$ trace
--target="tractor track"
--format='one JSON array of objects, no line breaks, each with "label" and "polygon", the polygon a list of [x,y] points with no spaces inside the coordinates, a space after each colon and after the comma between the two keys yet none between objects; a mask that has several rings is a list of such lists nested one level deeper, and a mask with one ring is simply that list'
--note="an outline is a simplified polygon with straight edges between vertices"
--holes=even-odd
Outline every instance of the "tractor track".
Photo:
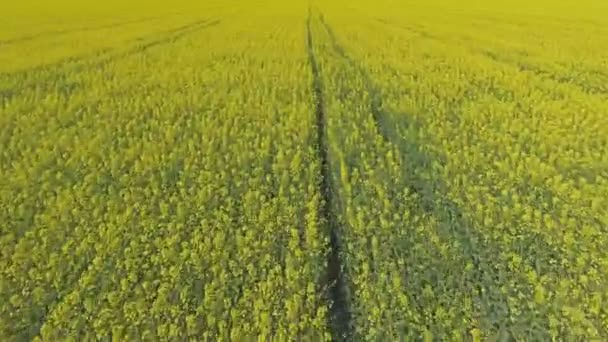
[{"label": "tractor track", "polygon": [[317,146],[318,156],[321,162],[321,177],[319,186],[322,199],[319,216],[327,226],[330,239],[330,250],[328,254],[327,278],[328,294],[330,303],[329,310],[329,325],[334,341],[351,340],[352,322],[345,273],[344,261],[342,259],[340,232],[338,219],[333,209],[334,202],[331,180],[330,162],[328,154],[329,146],[327,130],[327,117],[324,105],[324,98],[322,76],[314,50],[314,39],[311,26],[312,10],[309,8],[309,15],[306,22],[307,36],[307,49],[309,62],[313,76],[312,87],[314,99],[317,131]]}]

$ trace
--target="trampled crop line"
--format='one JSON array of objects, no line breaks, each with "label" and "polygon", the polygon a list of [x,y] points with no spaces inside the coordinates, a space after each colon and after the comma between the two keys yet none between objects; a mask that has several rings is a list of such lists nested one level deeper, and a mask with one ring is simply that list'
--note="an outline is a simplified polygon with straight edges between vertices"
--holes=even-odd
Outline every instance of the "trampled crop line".
[{"label": "trampled crop line", "polygon": [[[425,39],[431,40],[441,44],[452,46],[464,46],[471,54],[485,58],[499,64],[517,69],[517,72],[529,75],[542,80],[548,80],[563,85],[575,88],[586,94],[604,96],[608,94],[608,90],[579,81],[558,75],[549,70],[544,69],[540,66],[528,63],[515,61],[499,54],[477,45],[471,46],[473,42],[468,36],[459,35],[456,37],[441,37],[427,32],[422,29],[393,23],[384,18],[376,18],[376,21],[384,25],[400,29],[411,32]],[[594,73],[603,78],[608,78],[608,75],[598,70]],[[465,44],[459,44],[458,40]]]},{"label": "trampled crop line", "polygon": [[326,22],[322,14],[320,17],[320,21],[331,40],[332,47],[337,54],[346,61],[346,63],[355,69],[363,79],[365,87],[371,98],[370,104],[370,110],[374,120],[378,133],[386,140],[390,140],[387,132],[382,122],[382,110],[381,110],[383,103],[382,98],[378,89],[367,72],[348,55],[343,47],[339,44],[331,27]]},{"label": "trampled crop line", "polygon": [[[10,72],[0,73],[0,77],[22,77],[28,74],[33,73],[47,69],[59,69],[71,63],[79,63],[77,67],[85,67],[81,64],[87,63],[89,57],[102,57],[95,63],[101,63],[113,58],[118,58],[140,52],[154,46],[164,44],[180,38],[186,35],[211,26],[219,24],[222,21],[218,19],[213,20],[205,19],[201,19],[194,22],[171,29],[158,32],[154,32],[141,37],[134,38],[131,42],[136,45],[121,53],[113,53],[117,48],[102,49],[95,52],[84,55],[74,56],[68,57],[53,63],[37,66],[27,69],[14,72]],[[137,42],[145,41],[161,34],[161,38],[152,39],[148,42],[143,44]]]},{"label": "trampled crop line", "polygon": [[313,82],[312,86],[314,98],[317,130],[317,144],[318,156],[321,162],[321,170],[320,191],[323,201],[320,207],[319,217],[327,222],[330,239],[330,249],[328,257],[327,282],[329,287],[330,310],[329,315],[329,325],[332,332],[332,336],[334,341],[348,340],[351,335],[352,322],[344,272],[344,266],[341,254],[341,243],[338,220],[333,210],[334,201],[331,187],[329,159],[328,153],[329,145],[326,125],[327,119],[324,104],[324,98],[321,75],[313,47],[314,41],[311,26],[312,12],[309,8],[309,15],[307,19],[307,45],[309,62],[313,76]]},{"label": "trampled crop line", "polygon": [[84,32],[116,28],[129,25],[142,23],[157,20],[163,18],[163,16],[155,16],[139,19],[129,20],[120,22],[105,24],[97,26],[82,27],[41,32],[25,36],[18,37],[0,41],[0,47],[10,45],[26,42],[46,37],[55,37],[72,33]]},{"label": "trampled crop line", "polygon": [[[163,34],[162,38],[153,39],[147,42],[138,43],[124,51],[114,51],[117,49],[102,50],[100,55],[94,56],[89,55],[77,57],[70,57],[55,63],[48,65],[44,65],[12,73],[0,73],[0,79],[4,77],[22,79],[36,79],[30,84],[23,85],[17,90],[7,90],[0,93],[0,103],[7,102],[16,97],[28,91],[33,87],[40,87],[41,84],[51,83],[56,84],[58,79],[68,72],[73,73],[81,72],[90,68],[97,70],[113,61],[141,53],[153,47],[165,44],[171,43],[191,33],[220,24],[222,20],[218,19],[212,20],[204,19],[172,29],[161,32],[154,33],[154,35]],[[50,71],[48,75],[37,75],[33,78],[33,74],[46,70]],[[135,42],[147,39],[147,37],[136,38]],[[88,60],[92,57],[97,59]],[[71,62],[76,65],[70,66]]]},{"label": "trampled crop line", "polygon": [[[365,69],[346,53],[346,51],[339,43],[330,25],[325,20],[322,14],[320,20],[331,41],[332,46],[335,52],[349,65],[356,70],[358,74],[363,80],[366,90],[370,97],[369,107],[376,129],[377,134],[388,144],[396,146],[399,139],[393,129],[382,122],[385,115],[383,108],[383,102],[381,92]],[[412,192],[418,194],[423,198],[424,189],[414,182],[410,182],[409,187]],[[425,211],[431,211],[433,206],[433,201],[424,201],[420,204]]]}]

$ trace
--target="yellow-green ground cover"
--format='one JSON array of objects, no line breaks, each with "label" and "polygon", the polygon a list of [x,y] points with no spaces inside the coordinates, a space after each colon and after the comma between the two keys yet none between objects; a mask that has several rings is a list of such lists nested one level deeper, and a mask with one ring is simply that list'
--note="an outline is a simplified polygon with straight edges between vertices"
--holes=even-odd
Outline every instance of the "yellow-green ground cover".
[{"label": "yellow-green ground cover", "polygon": [[26,0],[2,6],[0,14],[0,341],[116,340],[278,340],[474,340],[608,340],[608,15],[608,4],[598,0],[565,1],[383,0],[315,0],[96,2]]}]

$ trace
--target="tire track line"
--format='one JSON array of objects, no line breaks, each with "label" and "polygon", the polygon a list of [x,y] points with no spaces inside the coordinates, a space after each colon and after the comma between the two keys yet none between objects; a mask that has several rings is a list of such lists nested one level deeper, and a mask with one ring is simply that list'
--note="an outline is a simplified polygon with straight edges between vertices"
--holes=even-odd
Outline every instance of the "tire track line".
[{"label": "tire track line", "polygon": [[42,38],[53,38],[72,33],[87,32],[115,28],[119,28],[125,26],[153,21],[163,18],[165,16],[154,16],[140,19],[136,19],[94,26],[74,28],[70,28],[40,32],[24,36],[4,40],[0,42],[0,47],[22,43]]},{"label": "tire track line", "polygon": [[309,14],[306,22],[308,59],[313,76],[312,86],[314,99],[317,130],[317,145],[318,157],[321,162],[321,178],[319,186],[322,199],[319,216],[328,227],[330,242],[330,249],[328,257],[327,282],[329,289],[329,326],[332,332],[333,341],[350,340],[352,322],[351,313],[345,276],[345,267],[342,259],[341,242],[338,219],[333,211],[334,200],[331,188],[330,162],[328,154],[329,146],[327,130],[327,118],[324,105],[325,101],[323,90],[322,77],[314,50],[314,38],[312,32],[312,11],[309,7]]}]

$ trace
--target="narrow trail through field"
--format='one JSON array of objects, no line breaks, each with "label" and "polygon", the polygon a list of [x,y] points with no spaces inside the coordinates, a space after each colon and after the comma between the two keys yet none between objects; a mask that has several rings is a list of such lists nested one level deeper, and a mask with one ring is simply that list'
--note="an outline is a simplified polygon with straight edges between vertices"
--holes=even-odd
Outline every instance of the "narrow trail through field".
[{"label": "narrow trail through field", "polygon": [[[525,60],[529,57],[534,57],[538,58],[538,53],[527,51],[525,55],[521,55],[521,61],[512,56],[506,55],[498,51],[484,47],[483,41],[478,40],[462,34],[451,36],[432,34],[419,27],[409,26],[393,22],[385,18],[375,18],[376,22],[380,23],[389,27],[394,27],[414,34],[425,39],[431,40],[437,43],[452,47],[461,47],[466,49],[473,55],[482,57],[486,59],[502,65],[514,68],[517,72],[529,75],[539,80],[547,80],[563,86],[577,89],[586,94],[593,96],[605,96],[608,94],[607,90],[603,87],[592,84],[584,80],[582,81],[572,77],[558,74],[554,71],[530,61]],[[604,79],[608,78],[608,74],[600,70],[594,70],[594,77]],[[563,68],[570,68],[563,61],[556,64]]]},{"label": "narrow trail through field", "polygon": [[[34,89],[50,90],[55,88],[59,80],[64,80],[75,74],[82,73],[88,70],[101,70],[111,63],[145,52],[152,48],[173,43],[189,35],[208,28],[219,25],[224,19],[216,19],[204,18],[192,23],[168,30],[149,34],[135,39],[125,48],[107,48],[92,54],[69,57],[63,60],[50,64],[37,66],[27,69],[14,72],[0,73],[0,80],[5,80],[13,83],[17,80],[22,83],[5,88],[0,88],[0,103],[6,103]],[[75,92],[81,90],[81,87],[65,87],[64,95],[69,96]]]},{"label": "narrow trail through field", "polygon": [[[54,73],[81,72],[91,68],[104,66],[113,61],[131,56],[145,51],[151,48],[158,46],[172,43],[182,38],[194,33],[220,24],[225,19],[221,18],[203,18],[195,21],[178,27],[151,33],[131,39],[125,46],[113,47],[107,47],[93,52],[80,55],[70,56],[55,62],[34,66],[30,68],[14,71],[0,72],[0,78],[17,79],[40,77],[42,73],[52,72]],[[44,79],[44,83],[54,80],[50,75]]]},{"label": "narrow trail through field", "polygon": [[388,133],[383,124],[381,109],[383,104],[382,98],[379,90],[372,80],[368,73],[346,53],[345,49],[340,45],[331,27],[325,20],[322,14],[320,16],[320,22],[330,38],[332,47],[337,54],[349,65],[354,68],[363,80],[366,90],[371,98],[369,105],[378,133],[384,140],[389,141]]},{"label": "narrow trail through field", "polygon": [[12,38],[0,41],[0,46],[6,46],[30,41],[42,38],[55,38],[64,35],[74,33],[94,31],[101,30],[118,28],[130,25],[143,23],[157,20],[163,18],[163,16],[155,16],[144,18],[111,23],[94,26],[80,27],[56,30],[53,30],[36,33],[30,35]]},{"label": "narrow trail through field", "polygon": [[331,186],[328,151],[329,147],[326,124],[327,120],[324,105],[324,99],[321,75],[313,47],[314,41],[311,27],[312,11],[309,9],[309,15],[306,23],[307,27],[307,41],[308,57],[313,76],[313,90],[317,129],[317,146],[319,158],[321,162],[321,169],[320,192],[322,196],[323,202],[320,208],[320,217],[326,221],[330,237],[330,250],[328,258],[327,280],[329,288],[330,311],[329,324],[332,331],[332,337],[334,341],[349,340],[351,336],[351,318],[350,307],[346,289],[346,283],[344,273],[344,266],[341,254],[341,242],[337,217],[333,211],[333,196]]},{"label": "narrow trail through field", "polygon": [[[398,146],[396,143],[399,139],[394,127],[384,122],[386,114],[383,110],[383,101],[381,91],[372,79],[367,70],[353,58],[349,56],[343,46],[339,43],[337,38],[331,27],[325,20],[324,16],[320,14],[320,21],[330,40],[331,45],[334,51],[344,62],[355,70],[357,74],[363,81],[366,91],[370,98],[368,106],[373,119],[377,134],[382,138],[385,143],[392,145]],[[426,191],[414,181],[409,184],[411,192],[419,194],[423,198],[427,197],[421,195]],[[432,201],[426,199],[421,205],[428,212],[432,206]]]}]

